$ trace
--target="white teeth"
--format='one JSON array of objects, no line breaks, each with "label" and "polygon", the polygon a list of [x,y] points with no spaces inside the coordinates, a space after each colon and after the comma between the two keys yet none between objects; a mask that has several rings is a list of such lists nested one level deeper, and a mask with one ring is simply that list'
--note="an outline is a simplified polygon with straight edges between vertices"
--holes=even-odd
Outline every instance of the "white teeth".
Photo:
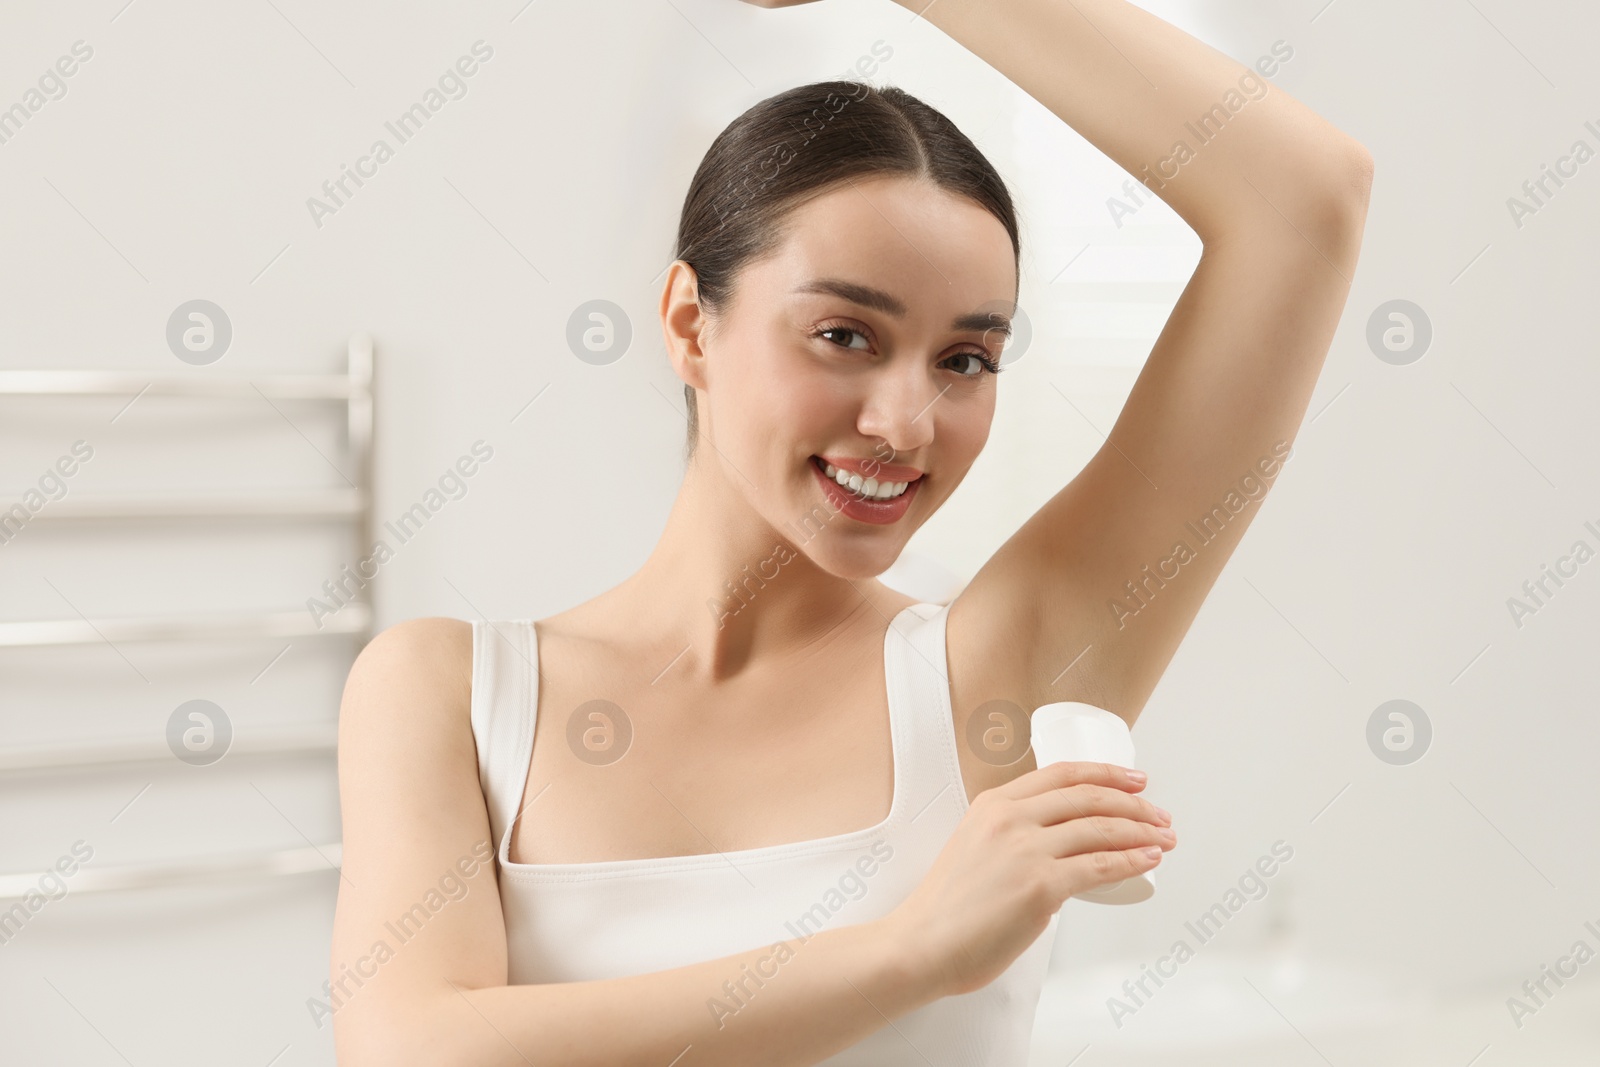
[{"label": "white teeth", "polygon": [[892,499],[904,493],[910,482],[879,482],[874,478],[865,478],[858,474],[842,470],[824,461],[824,472],[840,485],[858,494],[880,500]]}]

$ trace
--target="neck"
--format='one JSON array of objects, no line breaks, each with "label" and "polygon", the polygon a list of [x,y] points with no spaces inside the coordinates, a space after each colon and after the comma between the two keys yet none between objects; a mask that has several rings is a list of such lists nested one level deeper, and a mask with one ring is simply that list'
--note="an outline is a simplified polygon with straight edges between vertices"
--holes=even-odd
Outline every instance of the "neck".
[{"label": "neck", "polygon": [[814,654],[857,626],[878,627],[906,598],[871,577],[843,578],[818,567],[801,549],[813,538],[829,537],[829,524],[849,521],[824,507],[805,524],[801,515],[776,528],[751,505],[758,490],[707,453],[702,443],[689,466],[660,540],[641,568],[614,590],[627,616],[638,620],[646,643],[672,649],[671,664],[663,673],[715,683],[730,681],[752,667]]}]

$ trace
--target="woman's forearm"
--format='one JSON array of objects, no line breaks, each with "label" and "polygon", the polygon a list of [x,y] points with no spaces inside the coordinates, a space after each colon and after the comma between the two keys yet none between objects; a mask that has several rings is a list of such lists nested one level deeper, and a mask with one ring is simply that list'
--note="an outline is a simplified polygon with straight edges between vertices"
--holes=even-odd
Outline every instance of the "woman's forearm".
[{"label": "woman's forearm", "polygon": [[688,1050],[682,1062],[704,1067],[762,1064],[771,1067],[803,1067],[829,1057],[907,1013],[942,996],[937,975],[920,964],[887,922],[872,922],[822,931],[805,940],[784,942],[792,954],[783,957],[771,946],[665,971],[613,979],[558,984],[496,986],[444,994],[431,1003],[424,1022],[405,1037],[398,1056],[385,1049],[373,1063],[489,1067],[620,1067],[666,1067]]},{"label": "woman's forearm", "polygon": [[1161,19],[1123,0],[894,0],[936,26],[1028,93],[1163,199],[1205,240],[1239,224],[1252,224],[1257,218],[1315,220],[1325,214],[1328,197],[1356,191],[1362,151],[1355,141],[1257,73]]}]

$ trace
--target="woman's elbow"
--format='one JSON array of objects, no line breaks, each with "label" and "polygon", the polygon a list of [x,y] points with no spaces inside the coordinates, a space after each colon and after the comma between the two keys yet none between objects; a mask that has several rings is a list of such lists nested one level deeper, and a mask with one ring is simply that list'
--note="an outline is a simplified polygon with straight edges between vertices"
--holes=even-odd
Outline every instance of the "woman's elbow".
[{"label": "woman's elbow", "polygon": [[435,1024],[440,1012],[392,1005],[359,1005],[366,1010],[358,1014],[354,1003],[334,1019],[335,1058],[340,1067],[468,1067],[459,1041],[453,1039],[451,1028]]}]

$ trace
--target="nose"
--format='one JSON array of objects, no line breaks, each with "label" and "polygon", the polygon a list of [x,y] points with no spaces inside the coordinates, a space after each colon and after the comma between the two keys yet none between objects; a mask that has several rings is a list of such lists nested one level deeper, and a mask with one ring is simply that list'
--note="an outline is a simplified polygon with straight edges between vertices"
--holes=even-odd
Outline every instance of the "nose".
[{"label": "nose", "polygon": [[881,438],[899,455],[911,454],[929,445],[934,439],[937,408],[944,387],[938,385],[913,361],[906,361],[906,366],[876,375],[858,420],[858,428],[865,436]]}]

